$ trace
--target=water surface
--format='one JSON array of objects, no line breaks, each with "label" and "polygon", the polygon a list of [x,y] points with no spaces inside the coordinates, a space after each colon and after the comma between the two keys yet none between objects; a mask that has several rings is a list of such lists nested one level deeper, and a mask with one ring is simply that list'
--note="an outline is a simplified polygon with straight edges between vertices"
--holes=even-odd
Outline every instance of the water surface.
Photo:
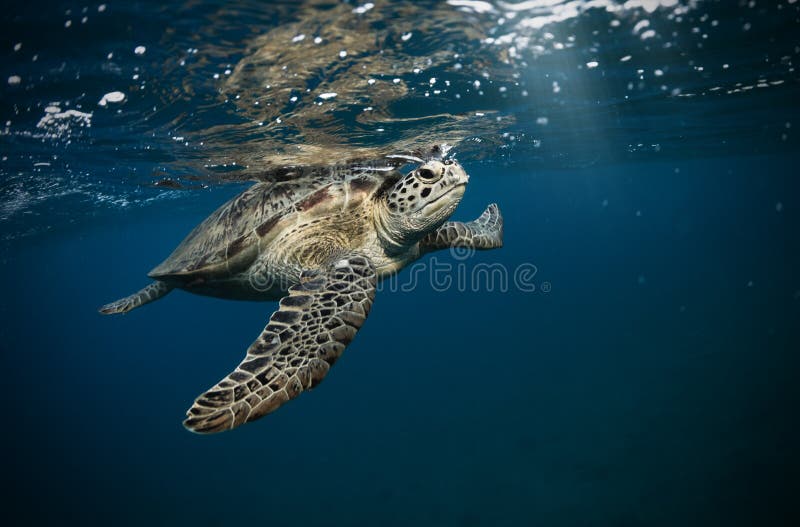
[{"label": "water surface", "polygon": [[[447,2],[235,2],[24,3],[3,11],[0,44],[0,246],[2,366],[7,384],[6,477],[14,485],[2,501],[8,514],[29,524],[370,525],[628,525],[791,524],[798,459],[796,419],[800,299],[798,235],[799,2],[536,0],[521,2],[451,0]],[[288,165],[344,163],[421,149],[443,141],[472,176],[456,218],[468,221],[497,201],[506,219],[504,249],[469,256],[436,254],[437,262],[452,264],[453,283],[443,288],[422,279],[411,289],[385,284],[365,326],[320,387],[259,422],[211,438],[189,434],[179,424],[192,399],[233,367],[263,327],[274,305],[201,298],[180,292],[122,317],[99,317],[96,307],[146,285],[146,276],[204,216],[256,179],[273,177]],[[459,286],[458,274],[496,263],[508,272],[509,286]],[[523,287],[512,278],[520,268],[535,269]]]}]

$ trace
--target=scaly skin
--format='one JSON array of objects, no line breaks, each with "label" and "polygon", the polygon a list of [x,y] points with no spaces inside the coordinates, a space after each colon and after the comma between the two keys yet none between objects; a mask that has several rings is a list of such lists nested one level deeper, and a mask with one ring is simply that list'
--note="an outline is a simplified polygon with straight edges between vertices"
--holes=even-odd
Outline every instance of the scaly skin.
[{"label": "scaly skin", "polygon": [[353,338],[370,311],[378,281],[429,251],[456,246],[486,249],[503,246],[503,220],[496,205],[490,205],[480,218],[470,223],[446,222],[462,197],[468,177],[459,164],[431,160],[405,176],[393,175],[382,182],[375,177],[359,175],[305,188],[300,181],[257,184],[224,205],[191,232],[167,260],[150,273],[156,281],[135,294],[101,308],[101,313],[122,313],[166,295],[175,286],[194,293],[230,298],[265,300],[283,297],[262,333],[248,349],[244,359],[235,370],[195,400],[183,425],[196,433],[212,433],[231,429],[270,413],[305,390],[316,387]]}]

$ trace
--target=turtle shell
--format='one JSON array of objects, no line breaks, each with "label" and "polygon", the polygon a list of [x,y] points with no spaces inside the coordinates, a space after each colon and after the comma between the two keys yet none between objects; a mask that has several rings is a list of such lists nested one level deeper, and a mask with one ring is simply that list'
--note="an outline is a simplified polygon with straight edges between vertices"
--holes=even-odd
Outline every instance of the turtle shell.
[{"label": "turtle shell", "polygon": [[227,276],[246,269],[258,256],[259,247],[264,248],[281,233],[285,225],[294,224],[299,213],[310,219],[357,205],[386,187],[388,181],[396,180],[399,174],[362,171],[350,171],[342,174],[340,170],[340,175],[314,174],[281,181],[263,181],[255,184],[220,207],[192,230],[167,259],[148,273],[151,278],[186,281],[201,278]]}]

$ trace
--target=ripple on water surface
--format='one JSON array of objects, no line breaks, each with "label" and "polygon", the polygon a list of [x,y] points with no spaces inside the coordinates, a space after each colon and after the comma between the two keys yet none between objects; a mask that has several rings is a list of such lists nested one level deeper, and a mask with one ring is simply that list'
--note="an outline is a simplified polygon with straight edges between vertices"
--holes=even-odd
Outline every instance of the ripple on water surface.
[{"label": "ripple on water surface", "polygon": [[449,0],[423,3],[373,2],[355,4],[242,2],[232,6],[198,2],[143,8],[120,3],[63,10],[18,6],[18,16],[5,19],[3,29],[12,45],[5,53],[0,90],[0,214],[11,237],[28,230],[25,216],[45,204],[57,209],[67,196],[81,195],[90,209],[97,205],[128,207],[217,182],[246,180],[287,164],[330,163],[414,150],[433,141],[450,143],[461,160],[575,167],[619,158],[718,154],[753,151],[752,129],[760,130],[759,149],[790,150],[796,142],[792,127],[797,105],[791,88],[796,82],[798,2],[727,4],[680,0],[503,1]]}]

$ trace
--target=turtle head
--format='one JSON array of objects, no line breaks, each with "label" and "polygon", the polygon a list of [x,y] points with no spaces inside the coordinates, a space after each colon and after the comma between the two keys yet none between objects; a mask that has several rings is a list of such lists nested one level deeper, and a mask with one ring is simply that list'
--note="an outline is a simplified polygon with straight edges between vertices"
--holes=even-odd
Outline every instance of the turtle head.
[{"label": "turtle head", "polygon": [[453,160],[429,160],[407,174],[394,184],[384,195],[384,206],[381,216],[384,238],[393,246],[407,246],[415,243],[426,234],[441,226],[454,211],[463,196],[469,177],[459,163]]}]

